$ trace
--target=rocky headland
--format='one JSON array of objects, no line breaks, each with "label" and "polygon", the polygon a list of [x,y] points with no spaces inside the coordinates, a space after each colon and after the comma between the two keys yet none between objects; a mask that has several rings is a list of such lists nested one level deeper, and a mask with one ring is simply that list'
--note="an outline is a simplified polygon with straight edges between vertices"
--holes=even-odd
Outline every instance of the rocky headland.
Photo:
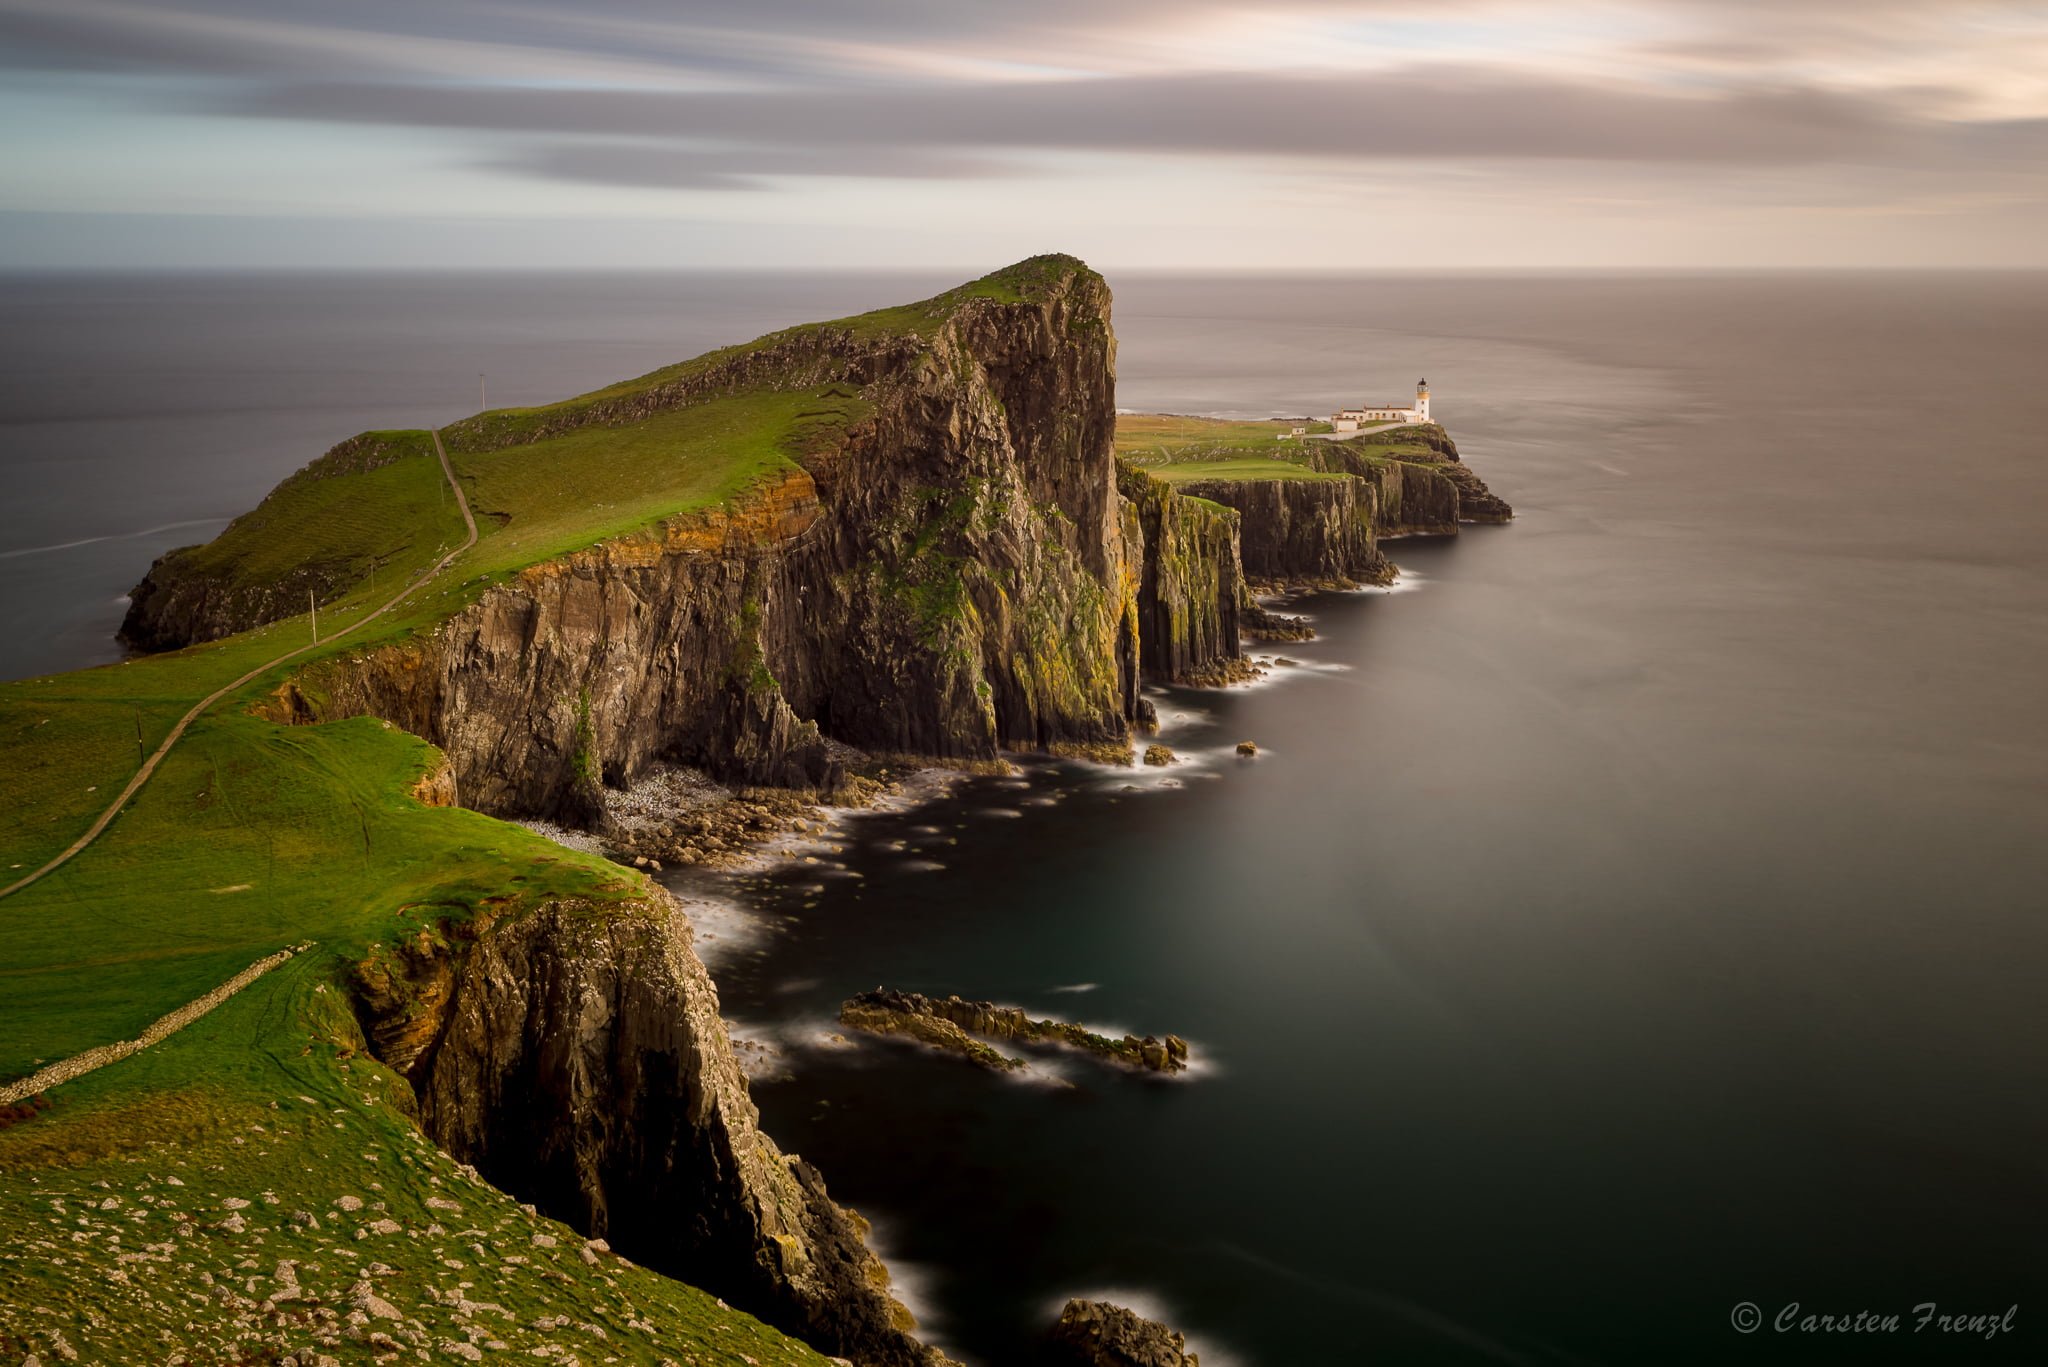
[{"label": "rocky headland", "polygon": [[[1278,479],[1172,478],[1116,458],[1111,292],[1083,263],[1041,256],[917,305],[782,332],[555,406],[480,414],[440,433],[484,534],[455,585],[420,584],[403,628],[321,651],[240,699],[241,712],[286,735],[369,717],[430,741],[444,758],[409,801],[596,832],[628,862],[722,863],[762,837],[816,820],[815,802],[857,800],[907,766],[997,770],[1011,750],[1133,763],[1132,739],[1153,721],[1143,682],[1223,685],[1253,676],[1244,639],[1301,639],[1307,626],[1259,606],[1257,589],[1384,582],[1381,540],[1509,517],[1438,430],[1298,445]],[[428,897],[394,894],[374,934],[352,924],[324,954],[370,1058],[392,1078],[387,1104],[498,1188],[641,1265],[703,1288],[818,1348],[868,1367],[943,1363],[893,1297],[858,1216],[831,1201],[820,1174],[763,1135],[686,918],[658,887],[621,885],[599,898],[532,895],[539,858],[507,856],[494,885],[479,874]],[[312,462],[210,544],[164,555],[134,592],[123,639],[194,662],[285,622],[313,595],[344,619],[349,595],[439,551],[431,524],[391,541],[404,517],[429,518],[440,475],[424,433],[368,433]],[[1161,1073],[1187,1066],[1176,1037],[1113,1040],[990,1004],[877,992],[847,1004],[859,1024],[1009,1061],[979,1039],[1068,1045]],[[579,531],[531,482],[551,462],[595,482],[673,431],[677,463],[744,448],[749,462],[622,529],[594,511]],[[728,798],[629,830],[615,829],[605,796],[665,765],[695,767],[729,788]],[[1123,1321],[1091,1310],[1093,1343],[1124,1342]]]}]

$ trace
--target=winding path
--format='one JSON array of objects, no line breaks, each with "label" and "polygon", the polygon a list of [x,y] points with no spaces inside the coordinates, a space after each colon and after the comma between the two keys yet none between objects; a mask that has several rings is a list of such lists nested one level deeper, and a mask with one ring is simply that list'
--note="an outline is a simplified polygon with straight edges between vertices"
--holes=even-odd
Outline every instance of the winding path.
[{"label": "winding path", "polygon": [[[72,859],[97,839],[129,800],[141,789],[190,725],[216,702],[272,669],[311,650],[321,642],[317,639],[260,665],[205,697],[180,718],[170,732],[108,807],[76,841],[44,865],[0,890],[0,899],[27,887]],[[433,567],[407,584],[391,599],[365,617],[326,638],[330,642],[346,636],[388,612],[476,544],[479,536],[476,522],[441,441],[438,429],[430,429],[437,456],[466,524],[467,538],[463,545],[447,553]]]}]

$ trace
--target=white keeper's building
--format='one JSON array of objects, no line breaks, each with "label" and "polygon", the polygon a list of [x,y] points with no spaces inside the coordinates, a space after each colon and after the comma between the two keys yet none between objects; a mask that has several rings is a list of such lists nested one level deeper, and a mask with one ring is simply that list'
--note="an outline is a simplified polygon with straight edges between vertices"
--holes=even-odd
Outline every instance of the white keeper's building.
[{"label": "white keeper's building", "polygon": [[1363,425],[1382,422],[1419,423],[1430,423],[1430,397],[1426,379],[1418,382],[1414,407],[1405,408],[1392,406],[1348,408],[1332,415],[1329,421],[1336,432],[1350,432],[1359,430]]}]

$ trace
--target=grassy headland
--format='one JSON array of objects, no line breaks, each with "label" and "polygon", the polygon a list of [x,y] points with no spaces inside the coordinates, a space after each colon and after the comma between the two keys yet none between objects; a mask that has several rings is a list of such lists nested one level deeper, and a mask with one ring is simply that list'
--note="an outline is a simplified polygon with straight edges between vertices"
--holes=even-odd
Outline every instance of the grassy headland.
[{"label": "grassy headland", "polygon": [[[1158,414],[1118,414],[1115,447],[1118,457],[1158,478],[1172,482],[1217,480],[1340,479],[1349,475],[1320,469],[1328,442],[1303,440],[1292,435],[1295,423],[1267,420],[1243,421]],[[1434,450],[1397,427],[1383,432],[1368,431],[1340,443],[1354,459],[1369,464],[1398,461],[1432,463],[1442,459]],[[1308,434],[1330,434],[1330,424],[1318,421],[1307,425]]]}]

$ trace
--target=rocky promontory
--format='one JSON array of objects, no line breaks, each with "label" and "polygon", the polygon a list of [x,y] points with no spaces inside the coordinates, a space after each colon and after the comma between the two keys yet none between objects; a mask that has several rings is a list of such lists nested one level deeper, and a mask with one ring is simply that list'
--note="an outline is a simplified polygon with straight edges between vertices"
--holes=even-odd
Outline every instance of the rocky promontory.
[{"label": "rocky promontory", "polygon": [[1455,535],[1461,523],[1501,523],[1512,519],[1513,509],[1491,491],[1463,461],[1454,442],[1441,427],[1426,423],[1340,440],[1303,442],[1300,459],[1307,467],[1321,471],[1348,474],[1370,485],[1375,493],[1377,538],[1384,539],[1419,535]]}]

